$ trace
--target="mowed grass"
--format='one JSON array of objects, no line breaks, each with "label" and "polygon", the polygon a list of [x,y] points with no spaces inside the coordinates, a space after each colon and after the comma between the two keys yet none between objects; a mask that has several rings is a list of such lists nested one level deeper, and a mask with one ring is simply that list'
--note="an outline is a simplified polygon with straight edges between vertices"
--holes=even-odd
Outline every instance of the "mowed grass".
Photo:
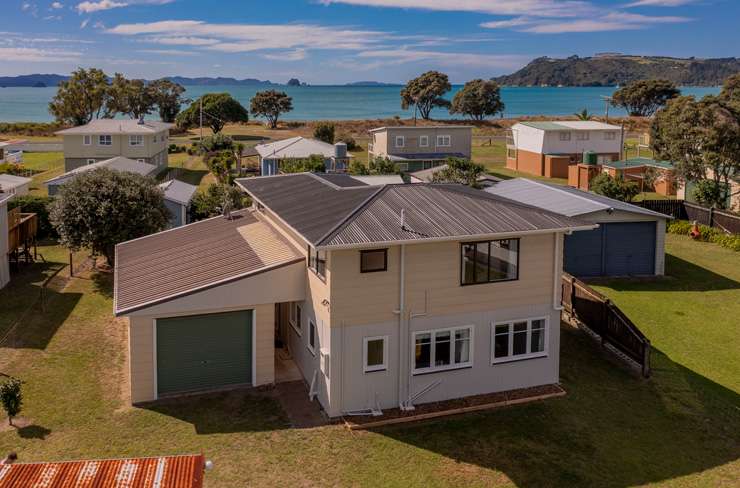
[{"label": "mowed grass", "polygon": [[563,398],[430,422],[351,433],[336,425],[304,430],[290,429],[283,413],[270,393],[235,392],[173,401],[146,408],[130,407],[127,398],[126,328],[124,321],[111,316],[111,275],[93,274],[72,280],[64,292],[52,298],[48,312],[35,311],[28,316],[13,347],[0,347],[0,370],[24,379],[24,407],[19,429],[0,429],[0,452],[16,450],[23,461],[140,456],[202,452],[214,462],[214,469],[205,474],[208,487],[281,486],[510,486],[622,487],[649,484],[669,486],[737,486],[740,482],[740,403],[737,362],[738,338],[738,254],[730,255],[716,246],[670,238],[667,284],[642,284],[642,297],[625,285],[612,295],[653,340],[653,378],[644,381],[625,371],[579,331],[562,327],[561,381],[568,394]]}]

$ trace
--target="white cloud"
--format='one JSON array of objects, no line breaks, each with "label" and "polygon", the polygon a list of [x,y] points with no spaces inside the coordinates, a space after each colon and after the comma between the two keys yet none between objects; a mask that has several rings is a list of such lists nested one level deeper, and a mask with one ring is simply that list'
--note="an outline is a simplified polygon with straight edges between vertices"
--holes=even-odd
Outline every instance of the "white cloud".
[{"label": "white cloud", "polygon": [[262,55],[262,57],[269,60],[280,61],[299,61],[305,59],[307,54],[305,49],[298,49],[291,51],[286,51],[281,53],[267,54]]},{"label": "white cloud", "polygon": [[52,50],[24,47],[13,47],[11,48],[0,48],[0,58],[7,61],[36,62],[42,63],[47,62],[72,61],[78,60],[82,55],[82,53],[73,51],[61,50]]},{"label": "white cloud", "polygon": [[80,29],[85,29],[89,23],[90,21],[89,17],[88,19],[83,20],[80,25]]},{"label": "white cloud", "polygon": [[50,21],[54,20],[55,21],[61,21],[62,19],[62,17],[58,15],[51,15],[43,17],[43,20]]},{"label": "white cloud", "polygon": [[506,28],[515,27],[532,24],[534,20],[528,17],[516,17],[511,19],[499,21],[493,21],[485,22],[480,24],[481,27],[494,29],[501,28]]},{"label": "white cloud", "polygon": [[175,0],[87,0],[77,4],[76,9],[79,13],[91,13],[118,8],[127,7],[133,5],[162,5],[174,2]]},{"label": "white cloud", "polygon": [[581,19],[572,21],[560,22],[548,22],[540,23],[521,29],[524,32],[543,34],[550,34],[596,32],[612,31],[633,30],[644,29],[656,24],[682,23],[691,21],[691,19],[685,17],[667,16],[658,17],[654,16],[647,16],[622,12],[614,12],[597,18],[591,19]]},{"label": "white cloud", "polygon": [[638,0],[628,4],[624,6],[629,7],[652,6],[664,7],[673,7],[680,6],[696,2],[698,0]]},{"label": "white cloud", "polygon": [[50,7],[52,9],[61,9],[65,6],[60,2],[56,1],[52,3]]},{"label": "white cloud", "polygon": [[184,36],[180,37],[175,36],[173,37],[152,37],[143,39],[142,42],[178,46],[206,46],[220,43],[220,40],[205,38]]},{"label": "white cloud", "polygon": [[374,69],[381,66],[406,64],[411,63],[435,63],[441,66],[453,66],[480,67],[489,69],[496,68],[518,68],[532,58],[528,56],[505,54],[486,54],[455,52],[418,50],[403,49],[399,50],[385,49],[360,51],[357,55],[358,58],[373,59],[380,60],[376,65],[369,65],[368,69]]},{"label": "white cloud", "polygon": [[416,9],[440,11],[447,11],[474,12],[497,15],[522,15],[552,17],[572,17],[586,14],[595,9],[590,2],[581,0],[448,0],[320,0],[324,4],[344,4],[360,6]]},{"label": "white cloud", "polygon": [[162,55],[167,56],[195,56],[199,55],[199,53],[192,51],[181,50],[173,49],[142,49],[137,52]]}]

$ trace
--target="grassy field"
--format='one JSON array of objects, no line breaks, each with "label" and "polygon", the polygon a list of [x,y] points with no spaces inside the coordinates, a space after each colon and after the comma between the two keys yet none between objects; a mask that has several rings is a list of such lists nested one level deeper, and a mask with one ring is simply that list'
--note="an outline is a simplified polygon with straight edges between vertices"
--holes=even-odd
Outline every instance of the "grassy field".
[{"label": "grassy field", "polygon": [[[612,283],[601,289],[613,297],[652,339],[654,375],[650,380],[639,380],[615,364],[581,333],[567,327],[562,328],[561,378],[568,395],[560,399],[411,425],[351,434],[337,425],[303,430],[289,428],[284,414],[270,393],[234,392],[169,402],[146,408],[128,407],[125,323],[111,316],[111,276],[95,274],[72,280],[65,290],[51,299],[49,312],[34,311],[26,319],[13,347],[0,347],[0,371],[23,378],[25,399],[20,429],[0,428],[0,453],[17,449],[22,461],[134,456],[202,452],[216,465],[206,476],[207,486],[513,486],[622,487],[649,484],[668,486],[737,486],[740,482],[740,375],[737,359],[740,306],[740,254],[670,235],[667,268],[669,278],[653,284]],[[44,268],[29,269],[28,283],[39,280]],[[0,295],[3,310],[8,295]]]}]

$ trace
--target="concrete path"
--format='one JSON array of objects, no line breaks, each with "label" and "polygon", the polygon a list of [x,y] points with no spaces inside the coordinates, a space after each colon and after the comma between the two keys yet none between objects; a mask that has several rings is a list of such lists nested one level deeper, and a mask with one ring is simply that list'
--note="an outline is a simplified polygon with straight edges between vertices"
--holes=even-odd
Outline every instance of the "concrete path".
[{"label": "concrete path", "polygon": [[291,424],[294,428],[309,428],[322,426],[327,424],[328,420],[320,408],[318,401],[310,401],[308,395],[308,390],[304,382],[302,380],[280,383],[275,386],[275,391],[278,401],[288,417]]}]

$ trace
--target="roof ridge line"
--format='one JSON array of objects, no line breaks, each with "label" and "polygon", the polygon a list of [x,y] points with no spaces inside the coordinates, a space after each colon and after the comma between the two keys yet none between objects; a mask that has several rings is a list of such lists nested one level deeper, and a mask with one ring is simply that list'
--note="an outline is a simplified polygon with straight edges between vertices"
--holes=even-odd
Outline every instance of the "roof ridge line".
[{"label": "roof ridge line", "polygon": [[[541,182],[536,181],[528,178],[521,178],[524,180],[535,184],[542,187],[549,188],[560,193],[572,196],[588,202],[595,203],[601,206],[606,209],[613,208],[612,206],[608,206],[604,204],[577,194],[578,193],[572,193],[568,191],[557,188],[558,185],[547,185]],[[575,188],[574,189],[582,191],[581,189]]]},{"label": "roof ridge line", "polygon": [[[333,234],[348,224],[349,220],[361,210],[363,209],[373,201],[382,193],[386,191],[389,185],[382,185],[368,197],[364,200],[326,233],[315,242],[317,246],[327,239]],[[363,186],[358,188],[364,188]]]}]

